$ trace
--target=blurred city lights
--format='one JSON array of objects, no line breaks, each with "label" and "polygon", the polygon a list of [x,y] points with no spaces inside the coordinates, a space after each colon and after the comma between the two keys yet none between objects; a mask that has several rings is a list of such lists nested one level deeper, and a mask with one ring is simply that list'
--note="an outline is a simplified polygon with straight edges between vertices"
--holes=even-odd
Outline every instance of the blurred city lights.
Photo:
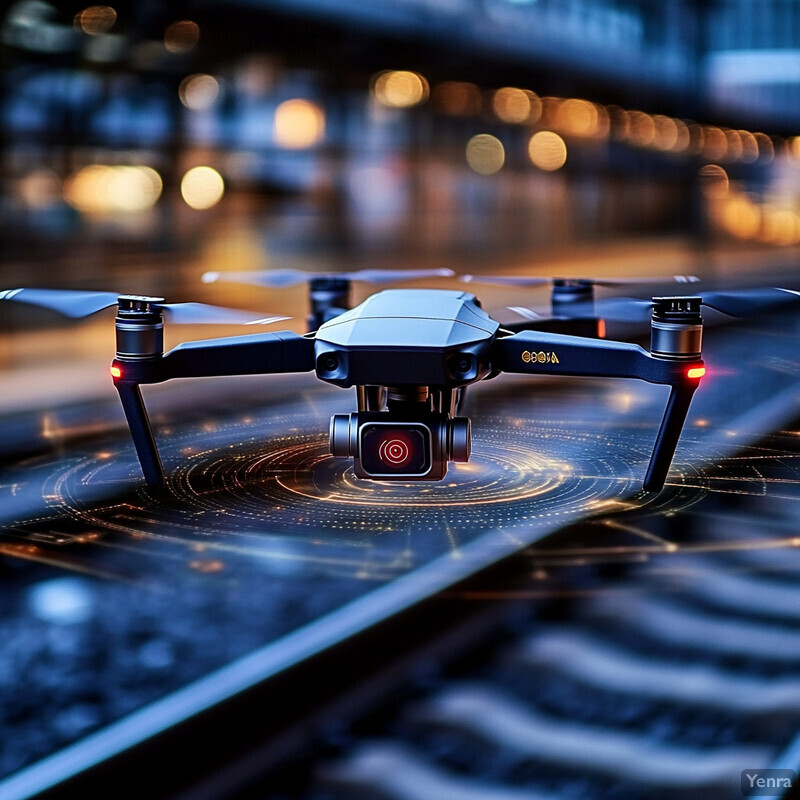
[{"label": "blurred city lights", "polygon": [[726,171],[718,165],[710,164],[703,166],[698,172],[700,188],[703,195],[711,199],[718,199],[723,197],[728,193],[729,187],[729,180]]},{"label": "blurred city lights", "polygon": [[774,211],[771,215],[771,221],[773,225],[772,240],[775,244],[787,246],[797,244],[800,240],[800,221],[795,213],[787,209],[780,209]]},{"label": "blurred city lights", "polygon": [[691,144],[691,136],[689,126],[682,120],[675,120],[678,131],[678,139],[674,148],[675,151],[684,151],[688,150]]},{"label": "blurred city lights", "polygon": [[183,176],[180,187],[181,194],[187,205],[196,210],[204,210],[212,207],[220,201],[224,193],[225,189],[223,178],[216,170],[208,166],[199,166],[189,169]]},{"label": "blurred city lights", "polygon": [[283,148],[292,149],[303,149],[312,147],[319,144],[323,140],[325,131],[325,115],[323,109],[316,103],[303,99],[296,98],[284,101],[276,108],[274,123],[274,135],[276,143]]},{"label": "blurred city lights", "polygon": [[106,33],[112,28],[116,21],[117,17],[116,11],[111,6],[95,5],[87,8],[75,15],[74,22],[76,28],[89,35],[97,35]]},{"label": "blurred city lights", "polygon": [[392,70],[379,73],[373,78],[372,91],[375,98],[382,105],[398,108],[408,108],[422,103],[427,100],[429,93],[429,86],[427,80],[421,75],[414,72],[402,70],[398,71]]},{"label": "blurred city lights", "polygon": [[475,172],[486,175],[495,173],[503,167],[505,160],[505,150],[500,140],[489,134],[479,134],[472,137],[466,145],[466,161]]},{"label": "blurred city lights", "polygon": [[598,131],[598,114],[596,105],[584,100],[574,98],[565,100],[559,105],[555,114],[554,125],[568,135],[580,137],[589,137],[595,135]]},{"label": "blurred city lights", "polygon": [[544,171],[554,171],[559,169],[566,163],[567,155],[567,150],[565,142],[557,133],[550,131],[539,131],[530,138],[528,145],[528,154],[533,164]]},{"label": "blurred city lights", "polygon": [[431,99],[435,107],[442,112],[456,116],[471,116],[480,113],[482,103],[481,92],[478,86],[472,83],[455,81],[447,81],[435,86],[432,93]]},{"label": "blurred city lights", "polygon": [[625,141],[628,137],[630,133],[630,124],[627,111],[617,106],[609,106],[607,109],[610,119],[610,130],[612,138],[618,141]]},{"label": "blurred city lights", "polygon": [[187,52],[194,48],[199,40],[200,31],[198,26],[195,22],[187,20],[183,20],[170,24],[164,34],[164,44],[166,49],[172,53],[179,54]]},{"label": "blurred city lights", "polygon": [[160,196],[163,186],[161,178],[155,170],[146,166],[124,166],[90,165],[82,169],[66,181],[64,188],[64,199],[73,207],[85,214],[105,214],[117,212],[141,212],[153,207]]},{"label": "blurred city lights", "polygon": [[771,162],[774,157],[774,146],[770,137],[765,134],[760,132],[753,133],[753,135],[757,142],[759,153],[759,160],[763,160],[767,163]]},{"label": "blurred city lights", "polygon": [[532,92],[512,87],[504,87],[494,92],[492,99],[492,108],[497,117],[504,122],[515,124],[536,122],[540,118],[542,111],[542,104],[538,97]]},{"label": "blurred city lights", "polygon": [[741,160],[743,152],[743,148],[741,139],[736,131],[725,129],[724,132],[727,142],[727,156],[728,160],[735,161]]},{"label": "blurred city lights", "polygon": [[633,144],[642,147],[648,147],[653,144],[656,138],[656,127],[655,120],[647,113],[637,110],[627,111],[627,118],[629,126],[629,130],[628,137]]},{"label": "blurred city lights", "polygon": [[707,160],[714,161],[722,160],[726,157],[728,150],[728,140],[724,132],[719,128],[712,126],[705,126],[703,129],[703,155]]},{"label": "blurred city lights", "polygon": [[61,181],[56,173],[48,169],[39,169],[28,174],[21,179],[18,184],[18,193],[23,202],[28,208],[36,210],[50,207],[61,199]]},{"label": "blurred city lights", "polygon": [[761,223],[761,208],[749,197],[742,194],[733,194],[725,202],[722,214],[722,220],[725,230],[736,238],[747,239],[753,238],[758,234]]},{"label": "blurred city lights", "polygon": [[669,117],[662,115],[654,115],[653,120],[655,127],[655,134],[654,145],[658,150],[669,151],[675,149],[678,144],[679,136],[679,131],[677,122]]},{"label": "blurred city lights", "polygon": [[207,74],[195,74],[184,78],[179,87],[179,97],[184,106],[193,110],[204,110],[213,106],[219,96],[220,86],[216,78]]},{"label": "blurred city lights", "polygon": [[261,97],[268,93],[274,86],[277,79],[276,66],[267,56],[259,54],[245,57],[236,69],[235,80],[236,89],[246,95],[253,97]]}]

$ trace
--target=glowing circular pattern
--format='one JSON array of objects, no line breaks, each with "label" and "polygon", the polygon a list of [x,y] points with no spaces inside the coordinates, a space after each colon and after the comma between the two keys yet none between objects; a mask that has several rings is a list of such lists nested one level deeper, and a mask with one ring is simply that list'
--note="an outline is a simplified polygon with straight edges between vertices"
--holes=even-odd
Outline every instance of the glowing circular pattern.
[{"label": "glowing circular pattern", "polygon": [[[637,499],[657,424],[598,413],[593,417],[558,414],[558,402],[520,414],[521,403],[491,396],[471,409],[474,428],[472,458],[467,464],[450,464],[446,478],[439,482],[372,481],[355,477],[351,459],[333,458],[329,453],[326,423],[330,413],[345,411],[341,396],[311,390],[299,401],[281,401],[255,413],[159,429],[158,440],[168,479],[167,489],[146,487],[128,438],[102,443],[102,450],[74,452],[35,468],[30,492],[45,499],[45,510],[19,521],[20,534],[27,527],[34,543],[46,526],[45,542],[60,543],[103,541],[104,546],[140,551],[165,547],[193,569],[223,571],[226,559],[237,557],[294,563],[356,576],[385,579],[448,551],[457,558],[460,547],[483,533],[494,532],[512,542],[530,540],[531,531],[545,533],[597,513],[644,504],[655,513],[670,513],[697,502],[711,483],[701,469],[688,431],[672,473],[670,489],[655,498]],[[407,451],[393,433],[385,441],[387,458],[401,461]]]},{"label": "glowing circular pattern", "polygon": [[[169,479],[169,495],[144,486],[127,442],[119,443],[119,451],[99,461],[93,456],[70,466],[48,491],[59,499],[67,512],[103,528],[104,514],[86,513],[70,495],[72,485],[105,482],[135,488],[140,509],[123,526],[130,532],[164,527],[173,534],[227,535],[254,532],[328,536],[333,532],[401,533],[409,535],[446,531],[466,538],[486,530],[526,528],[554,517],[568,519],[587,510],[587,503],[634,492],[642,479],[634,465],[647,458],[647,443],[632,437],[563,427],[548,421],[494,417],[476,419],[472,457],[468,464],[452,464],[442,482],[369,481],[354,476],[351,459],[335,459],[329,454],[326,427],[316,420],[307,420],[298,430],[296,418],[273,414],[260,418],[161,434],[159,441]],[[386,442],[389,457],[402,461],[400,442]]]},{"label": "glowing circular pattern", "polygon": [[398,467],[403,466],[411,459],[411,449],[407,440],[395,437],[395,438],[385,440],[380,446],[378,450],[379,459],[390,465]]}]

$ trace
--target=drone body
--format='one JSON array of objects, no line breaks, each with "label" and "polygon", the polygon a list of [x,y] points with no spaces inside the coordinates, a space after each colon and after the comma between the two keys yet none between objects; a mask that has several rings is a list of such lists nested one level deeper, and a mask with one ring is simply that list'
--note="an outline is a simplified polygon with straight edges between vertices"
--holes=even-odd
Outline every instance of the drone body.
[{"label": "drone body", "polygon": [[457,388],[484,378],[490,371],[491,347],[500,325],[482,310],[473,295],[461,291],[400,289],[384,291],[373,295],[357,307],[322,325],[315,335],[316,370],[318,378],[343,387],[358,385],[421,385],[440,388]]}]

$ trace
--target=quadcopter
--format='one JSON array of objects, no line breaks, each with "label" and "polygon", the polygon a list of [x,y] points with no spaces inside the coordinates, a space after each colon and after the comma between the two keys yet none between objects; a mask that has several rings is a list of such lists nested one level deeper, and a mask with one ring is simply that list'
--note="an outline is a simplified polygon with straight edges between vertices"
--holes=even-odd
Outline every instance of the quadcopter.
[{"label": "quadcopter", "polygon": [[457,412],[466,387],[502,374],[631,378],[671,387],[643,484],[644,491],[657,492],[663,488],[693,396],[706,370],[701,355],[703,325],[702,304],[732,315],[755,313],[798,296],[794,291],[776,289],[653,298],[649,301],[619,298],[613,313],[650,318],[651,336],[649,351],[639,344],[539,330],[509,331],[485,312],[474,294],[452,289],[390,289],[377,292],[358,305],[333,316],[305,336],[286,330],[186,342],[164,353],[163,332],[165,311],[180,322],[269,322],[284,318],[254,319],[245,312],[192,303],[167,304],[157,297],[35,289],[0,291],[0,299],[44,306],[76,318],[116,304],[116,354],[110,368],[146,482],[155,487],[165,485],[165,474],[139,387],[178,378],[313,372],[319,380],[343,388],[356,388],[357,412],[333,415],[329,429],[330,452],[336,458],[352,458],[356,477],[387,481],[438,481],[444,479],[449,462],[468,462],[471,449],[471,420]]}]

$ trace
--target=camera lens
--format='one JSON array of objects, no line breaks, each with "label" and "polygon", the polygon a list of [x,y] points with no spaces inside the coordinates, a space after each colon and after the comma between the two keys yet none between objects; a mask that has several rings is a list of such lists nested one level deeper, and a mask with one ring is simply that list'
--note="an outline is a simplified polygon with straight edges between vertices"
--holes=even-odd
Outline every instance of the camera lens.
[{"label": "camera lens", "polygon": [[383,440],[378,449],[378,457],[385,464],[391,467],[403,467],[411,461],[413,444],[407,435],[400,433],[395,433],[390,438],[388,437]]},{"label": "camera lens", "polygon": [[420,476],[427,473],[431,466],[431,435],[428,427],[420,423],[406,423],[386,424],[372,423],[364,426],[361,431],[361,463],[365,471],[371,475],[399,475]]},{"label": "camera lens", "polygon": [[448,360],[448,369],[451,376],[456,379],[470,380],[476,377],[477,373],[477,362],[475,356],[470,353],[454,353]]}]

